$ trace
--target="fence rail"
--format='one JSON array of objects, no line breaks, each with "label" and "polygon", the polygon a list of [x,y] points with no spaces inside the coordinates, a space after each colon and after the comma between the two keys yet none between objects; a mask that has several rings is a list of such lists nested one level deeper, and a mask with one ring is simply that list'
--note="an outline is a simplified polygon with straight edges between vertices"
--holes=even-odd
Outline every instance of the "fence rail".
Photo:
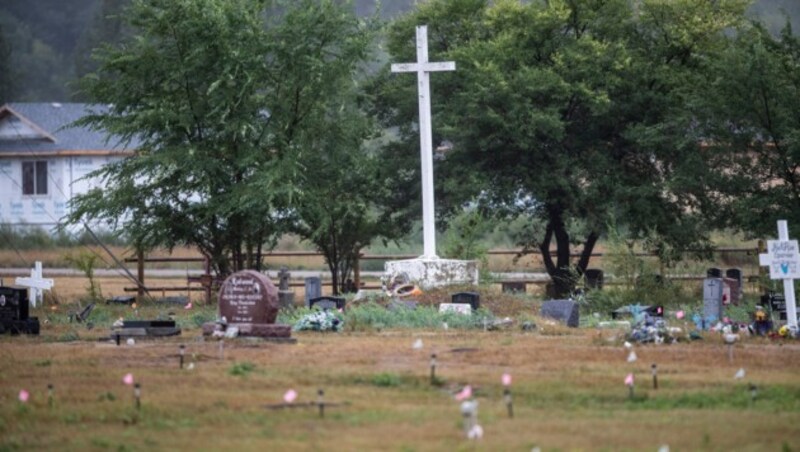
[{"label": "fence rail", "polygon": [[[142,252],[135,257],[124,258],[127,263],[137,263],[138,278],[143,286],[123,289],[129,292],[138,292],[139,296],[144,296],[145,290],[154,292],[197,291],[204,291],[207,299],[210,300],[214,281],[209,260],[203,256],[175,257],[146,257]],[[205,275],[198,277],[188,277],[186,286],[154,286],[150,287],[145,285],[145,263],[204,263]],[[361,262],[411,259],[416,258],[417,254],[361,254],[354,270],[354,282],[357,287],[371,289],[381,287],[376,282],[367,283],[361,280]],[[756,256],[765,249],[760,243],[758,247],[722,247],[711,250],[714,255],[741,254],[754,257],[749,261],[753,268],[750,275],[745,275],[746,281],[752,282],[758,279],[760,272]],[[541,265],[540,256],[537,250],[510,249],[495,249],[487,252],[487,256],[513,256],[520,259],[532,259]],[[314,251],[276,251],[263,254],[266,259],[278,257],[315,257],[324,258],[321,253]],[[493,282],[499,284],[510,283],[545,284],[549,282],[549,278],[523,278],[501,278]],[[704,275],[665,275],[665,278],[673,280],[698,280],[704,278]],[[656,258],[654,253],[638,252],[629,255],[642,258]],[[603,252],[593,252],[590,257],[600,259],[616,254]],[[526,272],[541,273],[545,270],[540,267],[527,269]],[[292,281],[289,287],[304,287],[304,282]],[[707,250],[691,249],[684,253],[699,253]],[[322,284],[331,287],[332,281],[323,279]],[[571,252],[570,257],[580,257],[581,253]],[[555,255],[556,251],[551,249],[551,255]],[[199,287],[191,284],[200,283]]]}]

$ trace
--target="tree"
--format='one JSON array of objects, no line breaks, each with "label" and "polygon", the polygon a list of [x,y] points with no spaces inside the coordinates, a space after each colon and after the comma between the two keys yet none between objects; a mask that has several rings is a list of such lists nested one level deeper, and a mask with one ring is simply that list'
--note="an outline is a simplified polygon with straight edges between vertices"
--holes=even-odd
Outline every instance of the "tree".
[{"label": "tree", "polygon": [[[413,46],[409,46],[415,23],[428,23],[431,61],[455,59],[459,70],[432,78],[436,130],[453,143],[453,149],[436,169],[440,177],[438,199],[456,211],[468,200],[478,200],[485,210],[502,215],[528,217],[532,226],[524,244],[540,253],[558,296],[567,295],[588,265],[595,245],[613,218],[626,226],[632,238],[648,238],[652,248],[665,258],[687,247],[707,244],[708,234],[703,217],[696,209],[696,194],[684,189],[683,179],[695,172],[699,142],[692,112],[686,108],[691,87],[701,79],[704,59],[711,58],[726,39],[724,32],[742,19],[745,5],[740,1],[705,2],[701,1],[554,0],[533,2],[465,0],[433,0],[391,25],[387,46],[394,62],[412,58]],[[393,148],[413,151],[415,108],[412,84],[385,74],[374,85],[390,107],[379,112],[388,124],[400,125],[402,142]],[[574,263],[571,258],[571,245],[581,243],[581,254]]]},{"label": "tree", "polygon": [[340,293],[358,261],[361,250],[378,237],[391,238],[397,236],[400,230],[381,201],[385,196],[382,180],[380,163],[375,155],[365,151],[362,146],[367,134],[371,129],[356,107],[342,105],[342,109],[336,109],[337,120],[332,122],[328,129],[321,131],[319,143],[313,147],[314,152],[306,153],[302,161],[307,176],[297,200],[291,230],[314,245],[324,256],[332,277],[334,295]]},{"label": "tree", "polygon": [[714,76],[704,88],[705,125],[708,147],[704,155],[710,168],[709,177],[700,181],[709,193],[707,211],[718,213],[715,217],[719,226],[742,231],[753,237],[774,237],[776,220],[785,218],[790,226],[800,224],[800,113],[796,101],[800,96],[800,41],[788,24],[778,38],[772,36],[764,26],[756,23],[752,28],[737,35],[714,66]]},{"label": "tree", "polygon": [[147,0],[134,2],[126,17],[136,36],[118,47],[105,47],[100,53],[100,75],[88,75],[82,82],[86,95],[95,103],[106,105],[78,123],[106,131],[137,149],[134,156],[106,166],[91,175],[101,178],[103,188],[75,198],[67,221],[101,220],[131,236],[137,247],[192,245],[209,257],[216,271],[223,275],[245,268],[260,268],[263,248],[284,230],[305,175],[300,163],[303,152],[312,152],[316,133],[329,125],[325,101],[335,95],[343,77],[349,79],[366,55],[365,27],[347,10],[332,0],[313,1],[187,0]]},{"label": "tree", "polygon": [[11,63],[11,47],[4,35],[2,26],[0,26],[0,105],[4,104],[13,100],[14,72],[13,74]]}]

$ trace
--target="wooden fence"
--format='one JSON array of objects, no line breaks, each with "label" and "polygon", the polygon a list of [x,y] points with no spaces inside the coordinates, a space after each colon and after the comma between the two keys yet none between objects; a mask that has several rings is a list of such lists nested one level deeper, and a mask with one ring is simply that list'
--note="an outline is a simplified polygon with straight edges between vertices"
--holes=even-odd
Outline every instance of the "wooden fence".
[{"label": "wooden fence", "polygon": [[[136,258],[125,258],[125,262],[137,264],[137,277],[141,284],[139,287],[126,287],[124,291],[137,292],[141,298],[148,292],[180,292],[203,291],[207,301],[211,299],[212,290],[218,282],[212,273],[209,261],[203,257],[146,257],[143,253],[139,253]],[[147,263],[202,263],[204,272],[201,276],[187,276],[187,284],[183,286],[147,286],[145,282],[145,267]],[[516,268],[513,273],[529,274],[546,273],[538,253],[524,253],[518,249],[497,249],[488,251],[487,256],[490,272],[509,272],[508,268],[498,264],[499,260],[515,262]],[[758,264],[758,254],[765,251],[763,243],[759,243],[759,247],[743,248],[718,248],[713,251],[713,262],[718,262],[726,256],[740,256],[734,259],[739,263],[745,262],[750,268],[749,275],[746,270],[744,281],[753,283],[758,280],[763,271]],[[380,283],[373,278],[369,281],[364,281],[362,277],[362,264],[367,261],[379,261],[413,259],[417,255],[400,254],[388,255],[362,254],[354,269],[354,282],[356,287],[371,289],[380,288]],[[310,257],[319,258],[323,264],[323,255],[313,251],[277,251],[265,254],[265,259],[285,258],[289,259],[301,257],[306,258]],[[550,278],[508,277],[495,280],[495,284],[518,283],[537,285],[547,284]],[[666,274],[662,267],[659,272],[667,279],[683,281],[704,279],[706,274]],[[591,268],[603,268],[603,259],[609,253],[598,252],[592,253]],[[653,253],[634,253],[633,256],[648,259],[656,259]],[[290,287],[304,287],[305,282],[296,280],[290,282]],[[331,286],[331,280],[323,280],[322,285]],[[571,253],[572,258],[578,257],[580,253]],[[688,249],[687,253],[696,252]]]}]

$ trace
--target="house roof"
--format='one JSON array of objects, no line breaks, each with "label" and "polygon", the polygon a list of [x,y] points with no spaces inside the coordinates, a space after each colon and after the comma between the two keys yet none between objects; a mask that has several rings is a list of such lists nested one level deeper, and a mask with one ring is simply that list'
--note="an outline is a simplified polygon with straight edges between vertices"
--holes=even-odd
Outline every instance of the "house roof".
[{"label": "house roof", "polygon": [[112,138],[107,140],[107,134],[82,127],[69,127],[70,124],[92,111],[101,110],[105,107],[90,104],[76,103],[9,103],[0,107],[0,157],[18,157],[67,155],[129,155],[132,150],[131,145],[125,147]]}]

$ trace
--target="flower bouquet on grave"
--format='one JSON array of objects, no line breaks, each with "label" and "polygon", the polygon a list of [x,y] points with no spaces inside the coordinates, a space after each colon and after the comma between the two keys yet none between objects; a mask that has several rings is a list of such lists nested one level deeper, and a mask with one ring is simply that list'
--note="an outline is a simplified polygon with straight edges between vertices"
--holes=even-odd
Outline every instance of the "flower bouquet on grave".
[{"label": "flower bouquet on grave", "polygon": [[332,331],[339,332],[343,327],[344,321],[338,317],[332,312],[328,310],[322,310],[305,315],[297,321],[293,327],[293,331],[302,331],[306,330],[315,331]]}]

